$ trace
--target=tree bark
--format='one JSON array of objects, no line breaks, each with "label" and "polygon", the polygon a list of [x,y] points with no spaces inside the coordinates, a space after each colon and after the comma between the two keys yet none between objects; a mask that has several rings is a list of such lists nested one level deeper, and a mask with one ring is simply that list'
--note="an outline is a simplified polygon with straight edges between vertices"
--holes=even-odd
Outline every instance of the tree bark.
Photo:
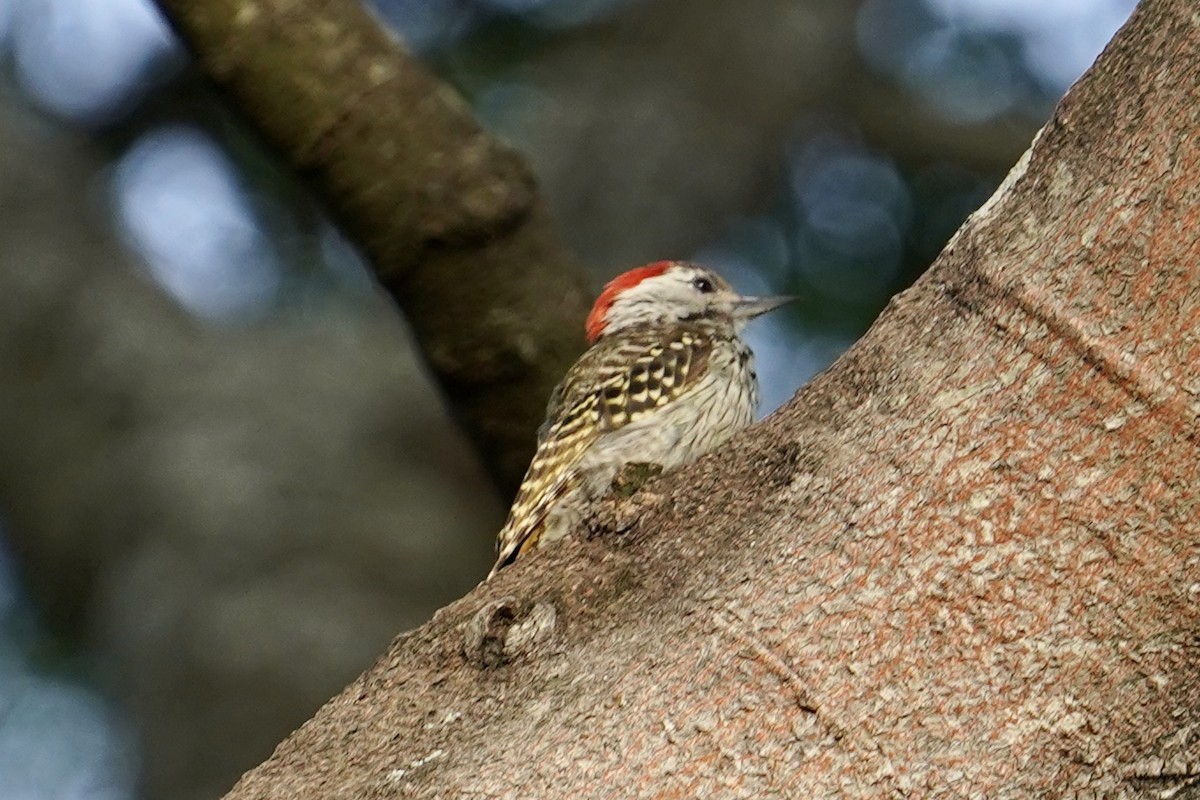
[{"label": "tree bark", "polygon": [[1194,719],[1199,711],[1196,562],[1200,561],[1200,484],[1196,440],[1200,401],[1200,217],[1200,105],[1196,101],[1200,21],[1188,0],[1145,0],[1093,69],[1075,86],[996,195],[971,218],[920,283],[897,298],[863,340],[773,417],[712,457],[665,477],[632,499],[601,508],[587,535],[524,560],[395,642],[388,653],[236,785],[229,798],[442,797],[1127,796],[1182,788],[1200,781]]},{"label": "tree bark", "polygon": [[297,172],[305,177],[352,239],[362,247],[380,281],[400,306],[435,377],[503,490],[514,491],[533,452],[532,434],[542,419],[545,398],[584,344],[579,321],[587,311],[584,274],[558,243],[521,156],[481,130],[463,101],[415,60],[354,0],[158,0],[159,6],[210,77]]}]

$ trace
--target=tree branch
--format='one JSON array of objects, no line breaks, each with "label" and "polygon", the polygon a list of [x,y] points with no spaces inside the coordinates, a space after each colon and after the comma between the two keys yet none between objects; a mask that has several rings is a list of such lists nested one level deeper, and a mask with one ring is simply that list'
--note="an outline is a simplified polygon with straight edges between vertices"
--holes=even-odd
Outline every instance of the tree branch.
[{"label": "tree branch", "polygon": [[430,367],[502,488],[514,490],[532,453],[533,434],[544,412],[544,399],[583,345],[580,321],[586,312],[585,277],[556,240],[530,173],[517,154],[483,132],[462,100],[403,50],[355,0],[157,0],[160,7],[205,70],[267,140],[310,183],[351,238],[363,248],[378,277],[402,309]]},{"label": "tree branch", "polygon": [[962,795],[985,796],[1113,796],[1146,777],[1136,764],[1196,762],[1184,723],[1200,712],[1195,566],[1200,556],[1200,463],[1196,458],[1200,306],[1200,144],[1194,73],[1200,33],[1188,0],[1143,0],[1132,20],[1068,97],[997,195],[968,222],[919,284],[896,299],[865,338],[778,414],[719,453],[599,512],[590,537],[539,552],[395,642],[389,653],[239,783],[229,798],[342,797],[632,797]]}]

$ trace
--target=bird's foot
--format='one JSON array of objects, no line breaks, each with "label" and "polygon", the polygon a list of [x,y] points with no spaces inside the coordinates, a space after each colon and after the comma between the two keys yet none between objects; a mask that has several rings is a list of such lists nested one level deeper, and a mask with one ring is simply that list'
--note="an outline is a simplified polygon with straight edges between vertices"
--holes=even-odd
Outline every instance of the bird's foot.
[{"label": "bird's foot", "polygon": [[649,462],[631,462],[622,466],[613,479],[611,488],[614,494],[620,497],[627,498],[633,495],[652,479],[660,475],[663,471],[663,465]]}]

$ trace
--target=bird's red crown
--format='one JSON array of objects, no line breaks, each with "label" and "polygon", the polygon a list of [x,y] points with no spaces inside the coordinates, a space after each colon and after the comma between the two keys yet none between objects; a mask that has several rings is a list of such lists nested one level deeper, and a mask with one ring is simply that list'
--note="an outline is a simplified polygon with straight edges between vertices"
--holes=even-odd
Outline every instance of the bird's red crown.
[{"label": "bird's red crown", "polygon": [[624,291],[640,283],[645,279],[660,276],[676,262],[665,260],[652,263],[626,271],[607,283],[598,297],[586,319],[585,327],[588,344],[594,344],[603,333],[607,322],[606,315],[618,296]]}]

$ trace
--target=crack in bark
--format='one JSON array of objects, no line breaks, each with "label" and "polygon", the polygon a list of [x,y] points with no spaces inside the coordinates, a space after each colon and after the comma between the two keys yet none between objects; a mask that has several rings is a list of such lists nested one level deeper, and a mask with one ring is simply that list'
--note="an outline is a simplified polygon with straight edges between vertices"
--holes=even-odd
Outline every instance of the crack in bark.
[{"label": "crack in bark", "polygon": [[1085,323],[1065,309],[1045,292],[1025,281],[1003,282],[984,272],[972,272],[969,280],[960,284],[950,283],[943,287],[944,294],[958,307],[975,317],[990,324],[999,337],[1013,344],[1049,366],[1054,366],[1047,354],[1048,348],[1035,345],[1038,339],[1020,331],[1020,326],[1006,321],[1002,310],[1012,310],[1043,328],[1054,341],[1060,342],[1094,369],[1110,384],[1135,401],[1144,405],[1151,416],[1167,426],[1173,435],[1193,440],[1195,416],[1183,398],[1183,390],[1140,363],[1133,354],[1122,352],[1111,342],[1088,331]]}]

